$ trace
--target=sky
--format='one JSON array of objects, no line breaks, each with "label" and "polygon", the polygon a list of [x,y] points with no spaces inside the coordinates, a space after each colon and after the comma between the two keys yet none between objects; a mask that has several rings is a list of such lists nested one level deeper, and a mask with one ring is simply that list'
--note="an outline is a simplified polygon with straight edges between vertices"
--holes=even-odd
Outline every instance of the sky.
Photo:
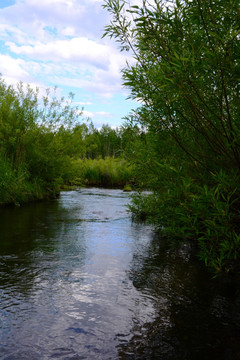
[{"label": "sky", "polygon": [[40,89],[57,87],[59,96],[66,96],[71,92],[75,93],[74,101],[80,108],[84,107],[84,118],[89,117],[98,129],[104,124],[108,124],[113,127],[120,126],[123,122],[123,117],[136,107],[136,103],[126,99],[130,92],[122,86],[121,71],[129,55],[121,53],[117,45],[114,41],[107,38],[102,39],[105,26],[109,24],[109,15],[103,7],[103,0],[0,0],[0,72],[7,83],[12,84],[22,81]]}]

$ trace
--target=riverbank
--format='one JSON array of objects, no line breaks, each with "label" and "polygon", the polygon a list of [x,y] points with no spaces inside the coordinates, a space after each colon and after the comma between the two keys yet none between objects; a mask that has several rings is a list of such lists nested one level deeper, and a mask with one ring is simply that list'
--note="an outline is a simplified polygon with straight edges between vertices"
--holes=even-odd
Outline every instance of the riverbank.
[{"label": "riverbank", "polygon": [[51,181],[47,181],[40,177],[32,179],[27,169],[21,169],[16,170],[12,164],[2,160],[2,173],[0,173],[1,186],[0,187],[0,206],[14,204],[16,205],[28,202],[57,197],[61,190],[70,190],[75,187],[94,186],[106,188],[118,188],[130,191],[135,182],[134,177],[134,168],[123,158],[106,157],[105,159],[100,158],[96,159],[69,159],[68,166],[64,168],[57,178],[53,178]]},{"label": "riverbank", "polygon": [[105,157],[107,158],[87,159],[78,159],[72,161],[72,178],[68,182],[69,185],[78,185],[94,186],[108,188],[124,188],[128,184],[134,184],[135,181],[134,176],[134,167],[128,161],[123,158]]}]

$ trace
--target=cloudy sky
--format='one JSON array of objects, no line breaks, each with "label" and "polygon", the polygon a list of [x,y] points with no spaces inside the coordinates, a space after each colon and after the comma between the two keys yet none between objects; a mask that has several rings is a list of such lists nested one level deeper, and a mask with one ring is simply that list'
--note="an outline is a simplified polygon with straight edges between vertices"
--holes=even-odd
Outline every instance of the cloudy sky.
[{"label": "cloudy sky", "polygon": [[20,80],[41,88],[58,86],[59,95],[67,95],[71,90],[75,95],[74,101],[84,108],[84,114],[92,119],[96,127],[100,127],[104,123],[113,126],[118,126],[123,122],[122,117],[127,115],[136,104],[126,99],[128,93],[121,85],[121,78],[120,69],[125,65],[126,55],[120,53],[115,43],[106,38],[101,38],[104,31],[104,26],[108,24],[108,13],[102,7],[103,0],[0,0],[0,71],[8,83],[15,83]]}]

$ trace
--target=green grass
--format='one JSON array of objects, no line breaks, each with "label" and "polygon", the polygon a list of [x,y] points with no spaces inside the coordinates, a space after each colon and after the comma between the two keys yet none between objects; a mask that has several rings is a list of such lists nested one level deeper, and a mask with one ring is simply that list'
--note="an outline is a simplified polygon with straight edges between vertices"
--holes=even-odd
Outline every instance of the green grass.
[{"label": "green grass", "polygon": [[85,184],[83,185],[93,186],[108,187],[123,188],[127,184],[133,182],[133,167],[125,159],[110,157],[103,159],[102,158],[96,159],[82,159],[74,160],[72,164],[73,166],[73,178],[69,181],[73,185],[78,185]]}]

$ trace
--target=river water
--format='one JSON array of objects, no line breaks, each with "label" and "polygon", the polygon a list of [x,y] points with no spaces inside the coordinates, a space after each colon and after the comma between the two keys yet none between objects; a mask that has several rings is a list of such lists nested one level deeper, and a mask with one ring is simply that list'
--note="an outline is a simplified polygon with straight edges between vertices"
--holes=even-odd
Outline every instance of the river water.
[{"label": "river water", "polygon": [[198,261],[193,250],[186,245],[174,248],[154,234],[153,230],[149,226],[132,222],[126,207],[129,201],[129,195],[120,190],[115,190],[91,188],[61,193],[60,197],[55,200],[29,204],[21,207],[0,208],[0,360],[85,359],[93,360],[138,359],[188,360],[201,359],[240,359],[240,287],[237,279],[213,279]]}]

